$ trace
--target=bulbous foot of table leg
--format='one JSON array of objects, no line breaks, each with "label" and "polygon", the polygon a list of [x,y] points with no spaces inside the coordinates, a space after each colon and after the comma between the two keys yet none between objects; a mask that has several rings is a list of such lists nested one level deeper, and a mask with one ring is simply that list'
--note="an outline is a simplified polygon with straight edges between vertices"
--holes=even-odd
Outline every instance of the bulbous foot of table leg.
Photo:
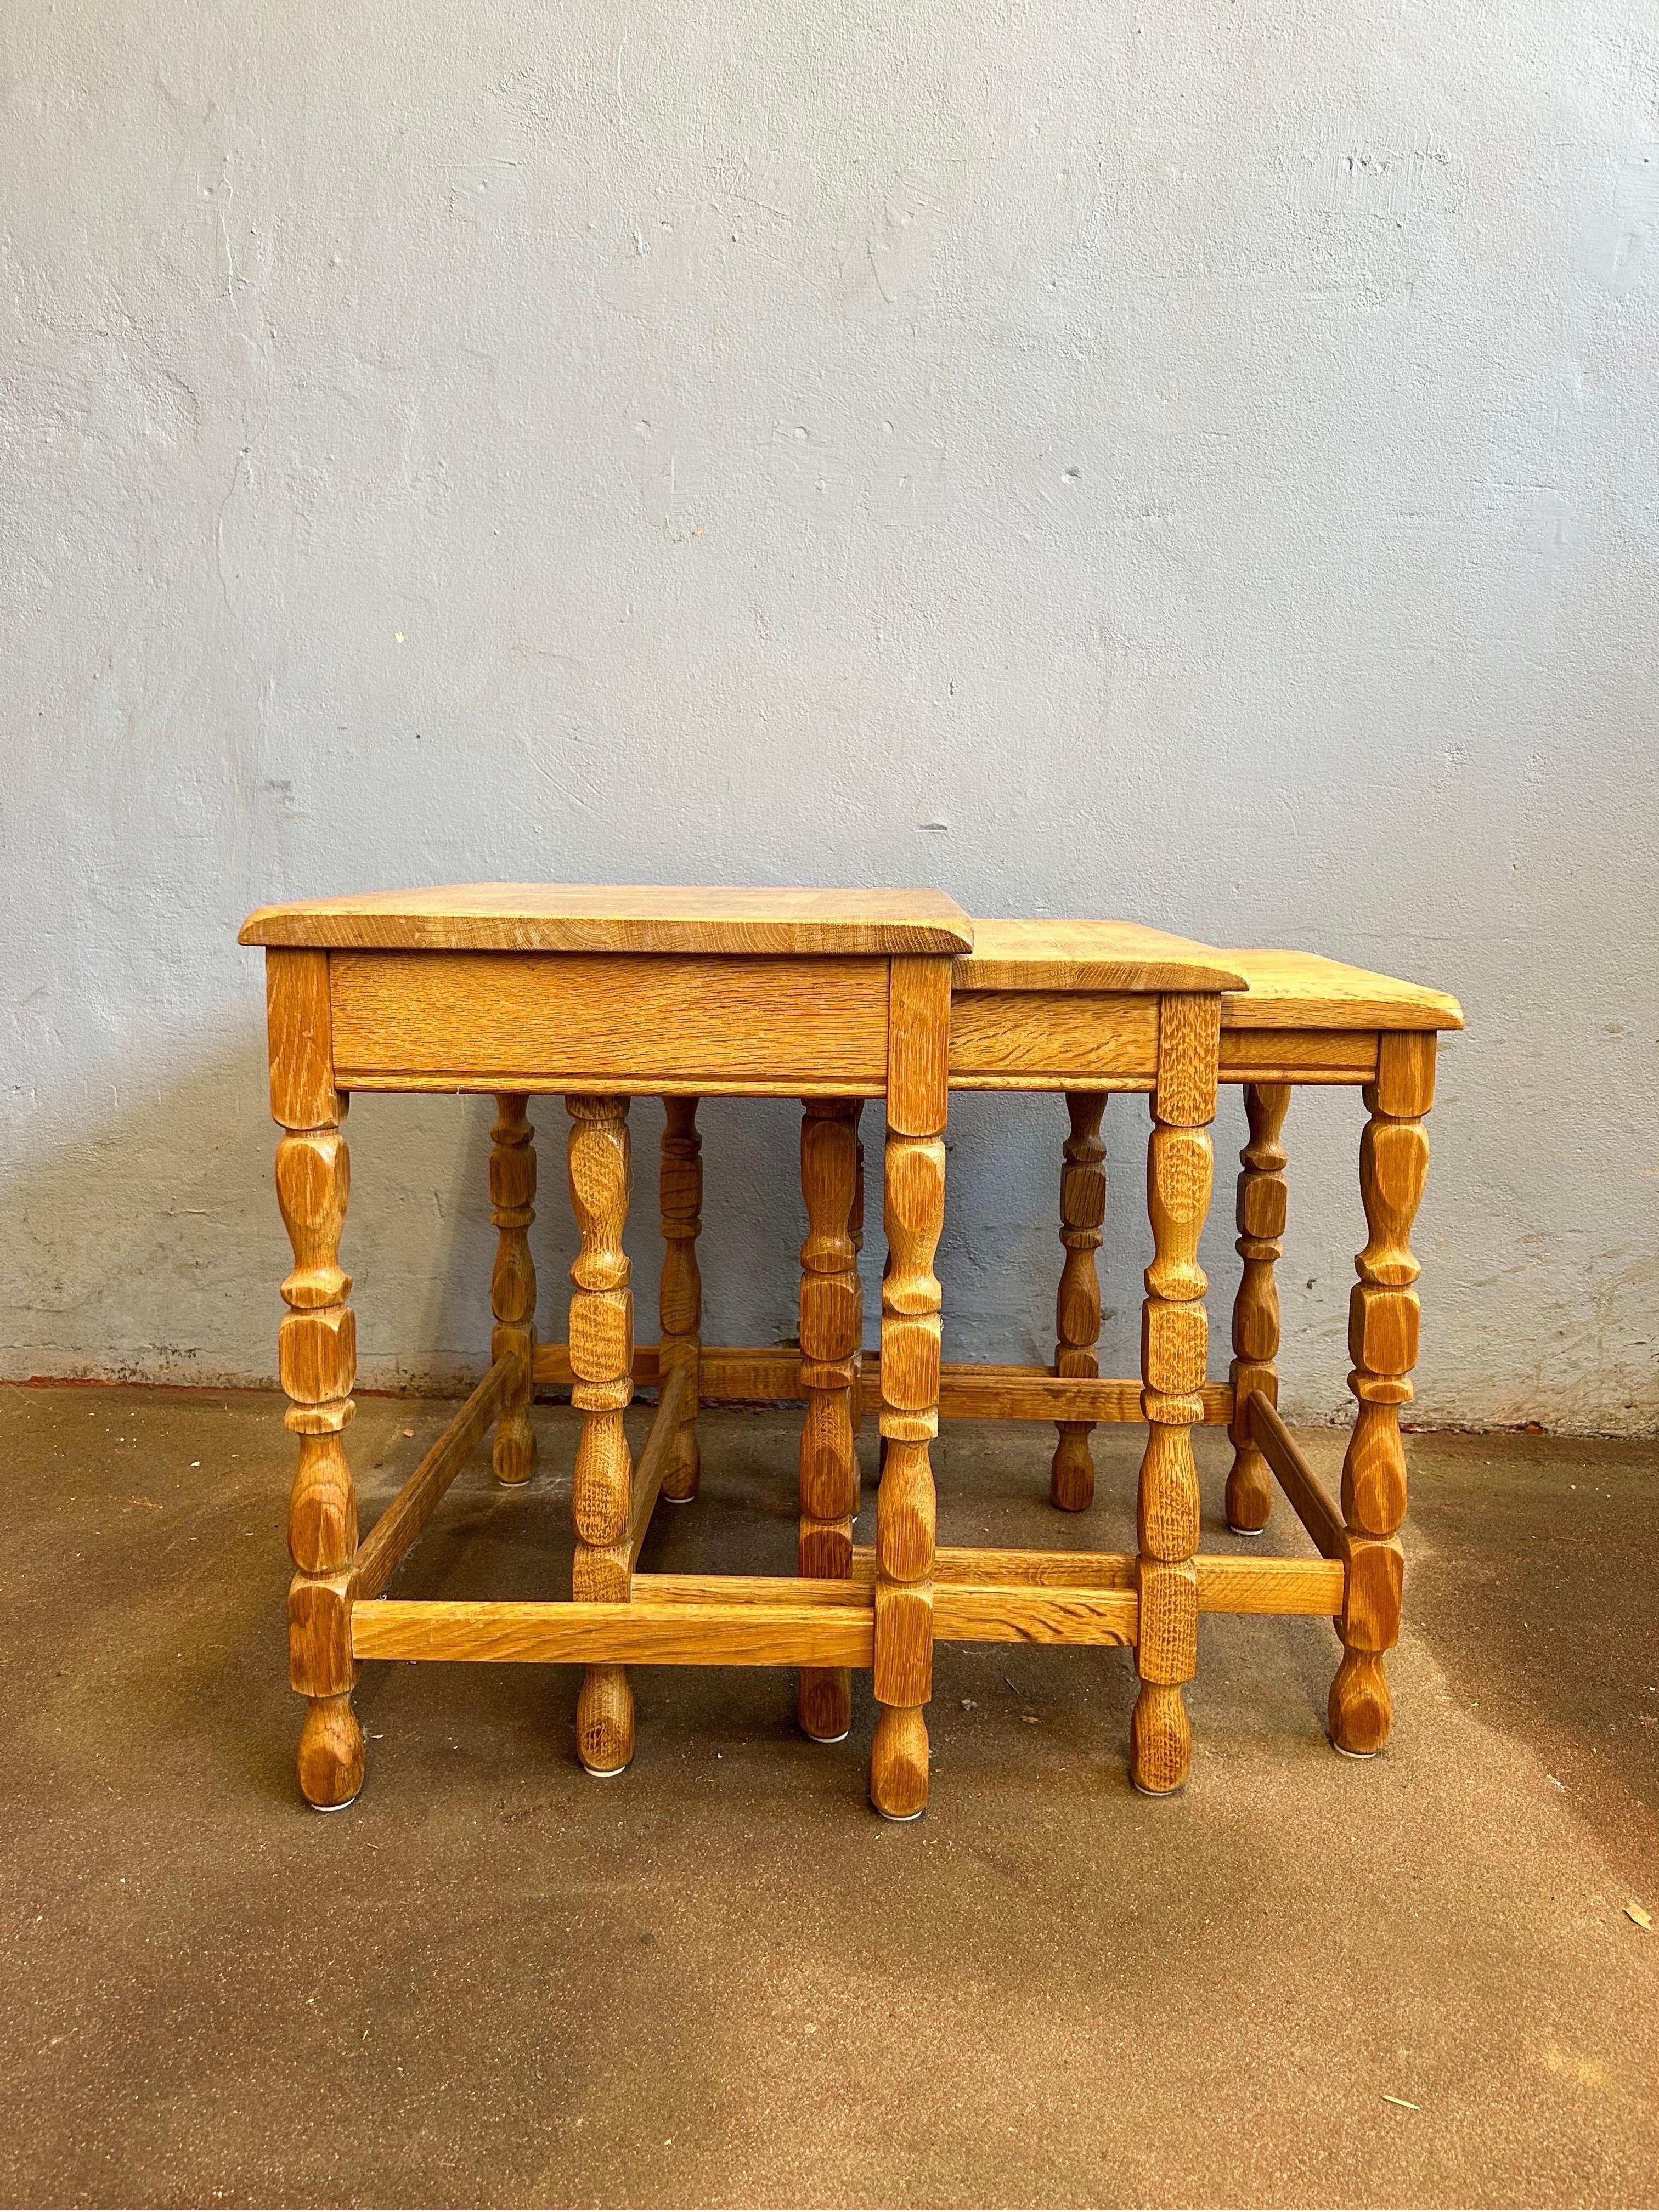
[{"label": "bulbous foot of table leg", "polygon": [[851,1730],[851,1680],[848,1669],[802,1669],[798,1685],[798,1723],[803,1734],[813,1741],[828,1744],[843,1741]]},{"label": "bulbous foot of table leg", "polygon": [[535,1473],[538,1454],[537,1440],[527,1409],[514,1409],[503,1414],[498,1423],[492,1451],[492,1466],[496,1480],[504,1486],[520,1486],[528,1482]]},{"label": "bulbous foot of table leg", "polygon": [[495,1432],[495,1445],[491,1452],[491,1467],[495,1469],[495,1478],[507,1492],[518,1489],[535,1474],[535,1432],[528,1423],[508,1429],[508,1416],[502,1416],[502,1423]]},{"label": "bulbous foot of table leg", "polygon": [[923,1707],[902,1708],[880,1707],[872,1750],[870,1794],[872,1804],[884,1818],[899,1823],[917,1819],[927,1807],[929,1784],[929,1742]]},{"label": "bulbous foot of table leg", "polygon": [[1181,1686],[1142,1682],[1132,1718],[1130,1747],[1130,1776],[1134,1787],[1143,1795],[1162,1796],[1174,1793],[1184,1785],[1189,1771],[1192,1744],[1190,1723]]},{"label": "bulbous foot of table leg", "polygon": [[1377,1754],[1388,1742],[1391,1729],[1392,1700],[1382,1655],[1348,1651],[1340,1662],[1330,1692],[1328,1713],[1330,1740],[1336,1749],[1351,1756],[1366,1758]]},{"label": "bulbous foot of table leg", "polygon": [[310,1699],[298,1747],[297,1771],[301,1793],[315,1809],[325,1811],[341,1810],[355,1800],[363,1784],[365,1757],[363,1732],[347,1694]]},{"label": "bulbous foot of table leg", "polygon": [[683,1434],[674,1446],[674,1452],[665,1474],[659,1495],[664,1502],[676,1505],[694,1502],[698,1496],[700,1486],[700,1449],[696,1434]]},{"label": "bulbous foot of table leg", "polygon": [[1266,1462],[1258,1450],[1237,1450],[1227,1480],[1225,1492],[1225,1516],[1229,1529],[1237,1534],[1251,1535],[1262,1534],[1269,1522],[1272,1503],[1272,1481]]},{"label": "bulbous foot of table leg", "polygon": [[608,1778],[621,1773],[629,1765],[635,1752],[635,1711],[633,1693],[624,1668],[602,1665],[587,1668],[579,1694],[576,1721],[578,1757],[586,1771],[598,1778]]},{"label": "bulbous foot of table leg", "polygon": [[1095,1475],[1086,1427],[1065,1425],[1060,1427],[1059,1440],[1051,1464],[1050,1497],[1053,1506],[1063,1511],[1081,1512],[1092,1505],[1095,1490]]}]

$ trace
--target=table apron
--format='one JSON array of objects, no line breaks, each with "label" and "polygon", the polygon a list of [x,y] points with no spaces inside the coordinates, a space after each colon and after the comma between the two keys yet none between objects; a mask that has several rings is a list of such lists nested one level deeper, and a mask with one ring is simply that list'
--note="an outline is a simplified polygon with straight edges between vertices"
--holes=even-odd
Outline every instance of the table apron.
[{"label": "table apron", "polygon": [[882,1096],[887,1081],[889,976],[886,959],[441,952],[359,951],[329,954],[334,1079],[343,1091]]}]

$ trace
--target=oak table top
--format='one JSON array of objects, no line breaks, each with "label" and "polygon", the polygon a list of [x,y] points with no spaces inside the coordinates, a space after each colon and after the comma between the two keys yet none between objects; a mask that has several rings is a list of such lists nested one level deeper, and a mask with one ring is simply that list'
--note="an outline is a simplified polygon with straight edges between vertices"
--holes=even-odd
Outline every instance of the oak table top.
[{"label": "oak table top", "polygon": [[1222,1023],[1228,1028],[1453,1030],[1464,1027],[1457,999],[1444,992],[1297,950],[1216,948],[1133,923],[1097,920],[979,920],[973,922],[974,949],[953,963],[954,992],[1218,990],[1226,994]]},{"label": "oak table top", "polygon": [[929,956],[963,953],[973,945],[972,924],[953,901],[936,891],[914,890],[750,888],[483,883],[346,896],[263,908],[248,917],[238,937],[242,945],[341,950],[482,951],[708,955]]},{"label": "oak table top", "polygon": [[1245,980],[1231,956],[1209,945],[1140,924],[1107,921],[996,920],[974,922],[973,951],[953,963],[952,991],[969,994],[1013,991],[1162,992],[1232,992],[1245,988]]}]

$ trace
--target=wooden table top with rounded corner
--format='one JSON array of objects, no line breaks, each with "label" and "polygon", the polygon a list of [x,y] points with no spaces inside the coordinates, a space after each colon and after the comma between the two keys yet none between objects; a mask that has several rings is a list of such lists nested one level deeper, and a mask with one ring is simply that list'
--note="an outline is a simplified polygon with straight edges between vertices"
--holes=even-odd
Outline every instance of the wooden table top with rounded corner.
[{"label": "wooden table top with rounded corner", "polygon": [[484,883],[351,895],[262,908],[248,917],[239,935],[240,944],[330,949],[743,955],[956,954],[971,945],[971,930],[962,910],[945,895],[927,890],[565,884]]},{"label": "wooden table top with rounded corner", "polygon": [[[1222,991],[1218,1081],[1243,1085],[1249,1129],[1238,1179],[1237,1249],[1243,1265],[1232,1316],[1232,1361],[1226,1383],[1201,1382],[1202,1419],[1226,1422],[1235,1451],[1226,1491],[1228,1522],[1241,1534],[1266,1528],[1275,1477],[1336,1580],[1333,1608],[1345,1650],[1328,1706],[1331,1737],[1340,1750],[1367,1756],[1387,1741],[1391,1706],[1382,1659],[1398,1635],[1407,1473],[1398,1422],[1419,1348],[1418,1267],[1408,1240],[1425,1179],[1437,1035],[1464,1026],[1458,1000],[1444,992],[1304,951],[1201,947],[1135,925],[1104,920],[976,921],[974,949],[953,963],[951,1087],[1064,1090],[1072,1122],[1060,1180],[1060,1239],[1066,1250],[1057,1302],[1055,1378],[1077,1377],[1078,1413],[1060,1423],[1050,1498],[1062,1510],[1083,1510],[1095,1495],[1087,1419],[1123,1418],[1122,1393],[1096,1380],[1101,1304],[1095,1260],[1106,1200],[1100,1116],[1109,1091],[1144,1089],[1152,1024],[1139,990],[1177,988],[1182,974]],[[1282,1126],[1296,1086],[1358,1086],[1369,1113],[1360,1146],[1360,1183],[1368,1231],[1350,1302],[1348,1345],[1358,1413],[1345,1462],[1341,1506],[1326,1492],[1277,1414],[1279,1310],[1273,1273],[1287,1219]],[[1250,1563],[1305,1598],[1317,1585],[1317,1569],[1267,1559]],[[1029,1418],[1046,1387],[1027,1381],[1009,1395],[1008,1414]],[[1196,1516],[1194,1479],[1182,1468],[1188,1516]],[[1202,1305],[1188,1310],[1195,1341],[1202,1341]],[[952,1370],[945,1369],[945,1410],[952,1411]],[[1149,1495],[1143,1468],[1140,1520],[1146,1525]],[[1204,1609],[1205,1561],[1199,1560],[1199,1610]]]},{"label": "wooden table top with rounded corner", "polygon": [[1152,993],[1216,990],[1222,993],[1222,1082],[1364,1085],[1375,1079],[1384,1033],[1455,1031],[1464,1025],[1458,1001],[1446,993],[1310,953],[1285,949],[1251,950],[1212,947],[1132,923],[1092,920],[975,920],[974,949],[953,962],[951,1084],[957,1089],[1149,1089]]},{"label": "wooden table top with rounded corner", "polygon": [[[238,941],[267,947],[269,972],[308,1001],[338,1090],[682,1095],[884,1095],[895,963],[938,963],[972,945],[969,919],[944,895],[926,891],[481,884],[347,896],[264,908],[248,918]],[[934,988],[944,989],[946,969],[935,967]]]},{"label": "wooden table top with rounded corner", "polygon": [[1224,994],[1245,989],[1243,974],[1213,947],[1136,924],[1040,922],[1018,921],[976,924],[974,948],[953,962],[950,1081],[955,1090],[1030,1091],[1154,1091],[1161,1062],[1163,1024],[1198,1016],[1212,1025]]}]

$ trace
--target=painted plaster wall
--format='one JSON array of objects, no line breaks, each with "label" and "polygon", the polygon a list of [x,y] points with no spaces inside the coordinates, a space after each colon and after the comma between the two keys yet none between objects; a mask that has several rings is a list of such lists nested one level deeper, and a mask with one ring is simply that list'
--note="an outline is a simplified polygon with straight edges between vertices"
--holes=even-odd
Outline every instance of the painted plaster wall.
[{"label": "painted plaster wall", "polygon": [[[1659,636],[1659,73],[1646,2],[1186,0],[873,8],[771,0],[521,8],[14,0],[0,15],[0,721],[1,1372],[268,1379],[285,1248],[270,1193],[258,960],[231,942],[246,908],[299,893],[471,877],[939,884],[977,911],[1129,914],[1227,943],[1301,943],[1455,988],[1472,1027],[1446,1054],[1426,1212],[1422,1418],[1630,1431],[1659,1422],[1655,825]],[[488,1334],[483,1107],[362,1100],[351,1119],[363,1378],[408,1382],[476,1365]],[[945,1294],[957,1355],[1045,1358],[1051,1344],[1058,1103],[966,1100],[955,1113]],[[795,1115],[775,1106],[707,1112],[708,1333],[769,1341],[793,1326]],[[1284,1371],[1296,1414],[1340,1413],[1359,1106],[1340,1094],[1297,1101]],[[1143,1109],[1109,1116],[1115,1198],[1105,1352],[1134,1361]],[[562,1112],[547,1105],[539,1252],[555,1313],[571,1243],[560,1191]],[[641,1328],[653,1326],[654,1105],[636,1109]],[[1219,1362],[1229,1297],[1233,1097],[1223,1108],[1212,1308]]]}]

